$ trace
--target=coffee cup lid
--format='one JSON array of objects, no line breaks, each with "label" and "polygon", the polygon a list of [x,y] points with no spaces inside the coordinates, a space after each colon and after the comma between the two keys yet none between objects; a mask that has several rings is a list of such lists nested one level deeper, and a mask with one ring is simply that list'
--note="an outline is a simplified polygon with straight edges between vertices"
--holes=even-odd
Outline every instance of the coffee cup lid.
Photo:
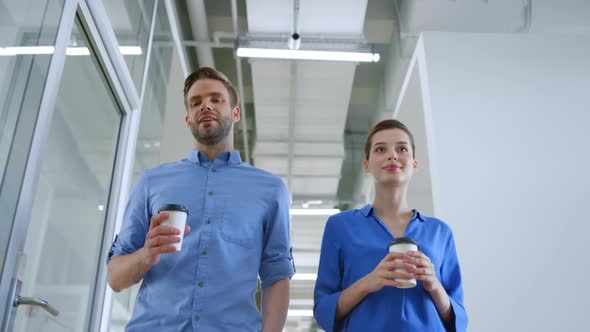
[{"label": "coffee cup lid", "polygon": [[419,247],[419,244],[414,239],[406,237],[400,237],[391,242],[388,246],[388,248],[394,245],[399,244],[413,244]]},{"label": "coffee cup lid", "polygon": [[162,212],[163,211],[179,211],[184,212],[188,214],[188,210],[185,206],[176,204],[166,204],[159,209],[158,213]]}]

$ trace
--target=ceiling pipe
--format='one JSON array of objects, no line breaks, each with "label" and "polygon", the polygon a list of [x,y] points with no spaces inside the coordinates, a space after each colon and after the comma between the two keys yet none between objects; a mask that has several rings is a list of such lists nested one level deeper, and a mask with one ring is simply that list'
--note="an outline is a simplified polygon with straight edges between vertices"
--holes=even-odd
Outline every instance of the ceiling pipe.
[{"label": "ceiling pipe", "polygon": [[523,11],[524,23],[522,27],[515,31],[515,33],[528,33],[530,30],[532,22],[532,0],[528,0],[526,6],[523,7]]},{"label": "ceiling pipe", "polygon": [[232,43],[227,43],[217,42],[213,41],[213,42],[206,40],[202,41],[194,40],[185,40],[181,43],[186,46],[191,46],[195,47],[206,46],[212,48],[234,48],[236,44]]},{"label": "ceiling pipe", "polygon": [[292,33],[289,39],[288,40],[288,49],[294,50],[298,50],[300,48],[301,44],[301,40],[299,30],[299,0],[294,0],[294,7],[293,24]]},{"label": "ceiling pipe", "polygon": [[[242,67],[241,58],[235,55],[234,55],[236,66],[237,77],[238,85],[238,90],[240,97],[241,120],[243,147],[244,145],[245,160],[247,163],[251,163],[250,155],[250,151],[248,139],[248,133],[247,112],[245,104],[245,99],[243,83],[243,74]],[[238,38],[239,32],[238,27],[238,23],[237,0],[231,0],[231,7],[232,17],[233,33],[236,39]]]},{"label": "ceiling pipe", "polygon": [[188,57],[184,48],[181,41],[182,40],[181,35],[180,29],[178,21],[178,14],[177,9],[174,3],[170,0],[165,0],[164,3],[170,26],[171,32],[175,46],[179,55],[179,59],[182,70],[184,75],[188,77],[189,71],[189,67],[187,61]]},{"label": "ceiling pipe", "polygon": [[[203,40],[209,40],[209,35],[207,23],[207,17],[205,7],[204,0],[191,0],[187,2],[187,6],[193,39],[200,41]],[[212,49],[210,46],[204,44],[200,44],[196,48],[199,67],[210,67],[215,68],[215,66]]]},{"label": "ceiling pipe", "polygon": [[290,66],[290,92],[289,113],[288,138],[289,136],[288,145],[288,168],[287,181],[288,189],[292,191],[293,167],[294,151],[295,121],[297,90],[297,61],[291,61]]},{"label": "ceiling pipe", "polygon": [[[297,61],[291,61],[290,66],[290,88],[289,118],[288,135],[288,168],[287,181],[288,189],[292,191],[294,149],[295,123],[296,106],[297,90],[296,91],[297,83]],[[288,45],[289,49],[299,49],[301,42],[299,34],[298,17],[299,19],[299,0],[294,0],[294,5],[293,26],[292,33],[289,39]]]}]

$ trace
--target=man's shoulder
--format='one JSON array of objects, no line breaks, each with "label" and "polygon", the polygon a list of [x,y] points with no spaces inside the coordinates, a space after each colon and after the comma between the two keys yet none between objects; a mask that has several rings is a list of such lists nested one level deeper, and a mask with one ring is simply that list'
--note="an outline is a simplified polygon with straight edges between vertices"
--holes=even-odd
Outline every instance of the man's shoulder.
[{"label": "man's shoulder", "polygon": [[253,180],[263,180],[273,182],[278,184],[283,183],[282,180],[279,176],[275,175],[270,172],[260,168],[256,167],[244,162],[239,165],[241,171],[248,173],[248,176],[253,176]]},{"label": "man's shoulder", "polygon": [[156,166],[148,168],[142,171],[140,178],[145,181],[148,180],[158,179],[167,175],[179,175],[178,172],[187,167],[188,163],[186,159],[182,159],[175,161],[162,163]]}]

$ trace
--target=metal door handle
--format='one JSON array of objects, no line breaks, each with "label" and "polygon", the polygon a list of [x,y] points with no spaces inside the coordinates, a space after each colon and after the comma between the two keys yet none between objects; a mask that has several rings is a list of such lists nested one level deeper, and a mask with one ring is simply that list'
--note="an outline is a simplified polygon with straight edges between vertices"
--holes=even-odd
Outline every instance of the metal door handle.
[{"label": "metal door handle", "polygon": [[52,315],[54,316],[58,316],[59,312],[56,308],[51,305],[46,301],[41,299],[30,297],[25,297],[17,296],[13,304],[14,307],[18,307],[20,305],[28,305],[37,306],[42,308]]}]

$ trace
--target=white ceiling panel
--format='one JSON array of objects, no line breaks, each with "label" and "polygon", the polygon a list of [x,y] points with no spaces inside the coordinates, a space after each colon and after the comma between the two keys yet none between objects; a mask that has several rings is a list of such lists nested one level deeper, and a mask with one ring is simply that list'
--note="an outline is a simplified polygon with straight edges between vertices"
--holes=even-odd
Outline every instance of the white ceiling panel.
[{"label": "white ceiling panel", "polygon": [[321,158],[319,157],[313,158],[298,157],[293,160],[293,176],[301,176],[310,175],[315,176],[322,175],[333,176],[336,174],[340,174],[342,165],[342,158]]},{"label": "white ceiling panel", "polygon": [[[300,34],[313,33],[359,35],[363,33],[364,22],[367,4],[367,0],[324,0],[320,1],[300,1],[299,14]],[[247,0],[248,27],[249,33],[291,33],[292,29],[294,9],[294,1],[258,0]]]},{"label": "white ceiling panel", "polygon": [[320,197],[330,195],[335,195],[340,177],[338,176],[336,177],[293,177],[291,181],[292,185],[291,191],[293,195],[302,195],[311,196],[316,195]]},{"label": "white ceiling panel", "polygon": [[327,157],[329,156],[344,157],[344,146],[340,143],[318,142],[313,142],[313,144],[306,142],[299,142],[295,144],[294,152],[296,156],[320,156]]},{"label": "white ceiling panel", "polygon": [[288,160],[283,157],[262,157],[258,158],[254,155],[256,165],[260,168],[272,173],[276,175],[283,175],[288,173]]}]

